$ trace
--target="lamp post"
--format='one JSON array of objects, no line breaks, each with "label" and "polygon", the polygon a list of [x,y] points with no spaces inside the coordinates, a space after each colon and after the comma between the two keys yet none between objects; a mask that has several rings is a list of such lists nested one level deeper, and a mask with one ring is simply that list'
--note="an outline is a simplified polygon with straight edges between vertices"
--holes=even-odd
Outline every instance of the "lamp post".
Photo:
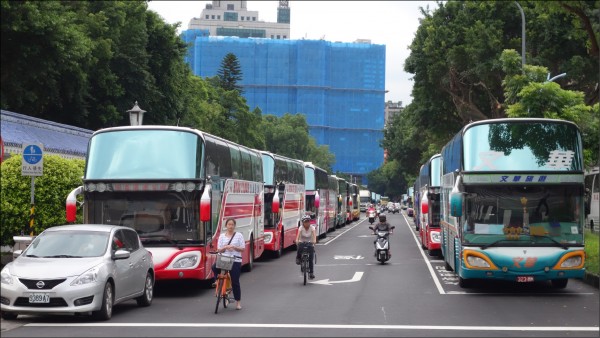
[{"label": "lamp post", "polygon": [[520,11],[522,20],[522,68],[524,68],[526,57],[525,59],[526,48],[525,50],[526,42],[525,37],[526,25],[525,16],[524,12],[522,8],[516,0],[515,3],[518,7]]},{"label": "lamp post", "polygon": [[546,82],[551,82],[559,78],[561,78],[567,75],[567,73],[562,73],[551,78],[550,77],[550,73],[548,73]]},{"label": "lamp post", "polygon": [[126,112],[130,113],[129,114],[130,118],[130,125],[133,126],[141,126],[143,121],[143,115],[146,111],[141,109],[138,105],[138,101],[135,101],[134,107]]}]

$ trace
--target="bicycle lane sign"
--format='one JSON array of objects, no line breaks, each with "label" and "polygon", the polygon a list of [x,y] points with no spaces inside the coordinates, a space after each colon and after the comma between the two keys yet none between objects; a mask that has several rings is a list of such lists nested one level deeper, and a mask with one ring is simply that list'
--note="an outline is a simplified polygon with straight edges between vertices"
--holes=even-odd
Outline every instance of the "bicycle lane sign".
[{"label": "bicycle lane sign", "polygon": [[22,167],[22,176],[42,176],[43,172],[43,144],[24,144],[23,148]]}]

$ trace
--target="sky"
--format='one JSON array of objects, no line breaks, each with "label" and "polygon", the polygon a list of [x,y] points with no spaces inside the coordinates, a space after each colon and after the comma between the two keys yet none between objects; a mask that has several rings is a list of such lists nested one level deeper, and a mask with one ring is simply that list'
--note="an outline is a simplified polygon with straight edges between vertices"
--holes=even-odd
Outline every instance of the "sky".
[{"label": "sky", "polygon": [[[434,9],[438,7],[435,1],[308,1],[290,0],[289,5],[291,12],[290,39],[296,39],[325,40],[335,42],[353,42],[358,39],[369,39],[372,43],[386,45],[386,75],[385,88],[388,92],[385,97],[385,101],[401,101],[404,107],[412,101],[411,93],[413,84],[412,74],[404,72],[404,63],[410,52],[408,48],[412,41],[419,26],[419,20],[422,16],[419,7]],[[150,10],[157,12],[166,22],[172,24],[180,22],[179,32],[188,29],[189,21],[194,17],[200,17],[202,11],[211,1],[164,1],[151,0],[148,4]],[[247,1],[247,10],[260,12],[258,20],[268,22],[276,22],[278,1]]]}]

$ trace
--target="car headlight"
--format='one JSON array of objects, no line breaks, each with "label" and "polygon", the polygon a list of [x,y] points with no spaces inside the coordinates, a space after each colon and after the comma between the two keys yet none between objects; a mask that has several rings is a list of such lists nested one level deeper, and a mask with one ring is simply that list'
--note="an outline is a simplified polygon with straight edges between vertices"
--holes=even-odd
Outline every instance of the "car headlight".
[{"label": "car headlight", "polygon": [[13,283],[13,278],[8,268],[6,267],[2,269],[1,273],[0,271],[1,283],[3,284],[12,285]]},{"label": "car headlight", "polygon": [[88,270],[76,278],[70,285],[73,286],[77,286],[84,285],[89,283],[93,283],[98,281],[98,274],[100,269],[98,265]]},{"label": "car headlight", "polygon": [[176,262],[171,266],[174,268],[178,269],[187,268],[191,268],[196,266],[199,257],[194,255],[188,255],[177,259]]}]

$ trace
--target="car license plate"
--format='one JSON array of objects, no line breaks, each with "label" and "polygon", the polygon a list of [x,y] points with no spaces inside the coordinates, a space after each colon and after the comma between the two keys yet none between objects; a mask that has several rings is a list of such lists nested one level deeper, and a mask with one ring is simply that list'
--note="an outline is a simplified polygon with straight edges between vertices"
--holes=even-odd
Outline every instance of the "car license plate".
[{"label": "car license plate", "polygon": [[534,282],[534,276],[517,276],[517,282]]},{"label": "car license plate", "polygon": [[29,303],[48,303],[50,302],[50,298],[49,294],[45,293],[34,293],[29,295]]}]

